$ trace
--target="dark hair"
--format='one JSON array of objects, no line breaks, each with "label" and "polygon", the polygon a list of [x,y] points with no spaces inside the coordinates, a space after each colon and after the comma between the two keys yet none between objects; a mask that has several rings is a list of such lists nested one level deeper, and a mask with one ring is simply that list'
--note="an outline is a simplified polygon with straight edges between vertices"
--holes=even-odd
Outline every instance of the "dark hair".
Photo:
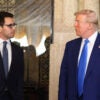
[{"label": "dark hair", "polygon": [[0,26],[4,26],[3,25],[5,22],[5,17],[9,17],[13,18],[14,16],[14,15],[8,12],[2,11],[0,11]]}]

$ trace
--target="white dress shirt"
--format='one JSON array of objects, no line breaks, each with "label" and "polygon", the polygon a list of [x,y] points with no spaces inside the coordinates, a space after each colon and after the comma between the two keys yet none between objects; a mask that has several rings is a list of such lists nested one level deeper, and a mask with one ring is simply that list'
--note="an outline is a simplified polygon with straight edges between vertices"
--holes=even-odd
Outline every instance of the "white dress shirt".
[{"label": "white dress shirt", "polygon": [[[8,55],[8,68],[9,66],[8,71],[10,68],[12,57],[11,45],[10,40],[6,40],[7,42]],[[5,40],[0,39],[0,47],[1,57],[3,55],[2,51],[3,47],[3,41]]]},{"label": "white dress shirt", "polygon": [[[87,52],[88,56],[87,54],[87,60],[86,69],[87,71],[88,64],[92,51],[95,41],[97,37],[98,32],[96,31],[93,35],[88,38],[89,41],[88,46],[88,54]],[[85,39],[82,39],[81,47],[80,50],[78,60],[78,63],[81,55],[81,54],[84,44]],[[86,71],[85,70],[85,72],[86,72]]]}]

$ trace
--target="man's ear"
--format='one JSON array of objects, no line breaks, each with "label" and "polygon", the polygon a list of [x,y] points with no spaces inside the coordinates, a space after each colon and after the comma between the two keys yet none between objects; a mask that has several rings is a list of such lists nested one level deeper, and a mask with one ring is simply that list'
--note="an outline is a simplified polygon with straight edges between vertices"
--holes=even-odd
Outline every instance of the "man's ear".
[{"label": "man's ear", "polygon": [[87,28],[92,29],[93,28],[93,24],[91,23],[89,23],[89,27]]}]

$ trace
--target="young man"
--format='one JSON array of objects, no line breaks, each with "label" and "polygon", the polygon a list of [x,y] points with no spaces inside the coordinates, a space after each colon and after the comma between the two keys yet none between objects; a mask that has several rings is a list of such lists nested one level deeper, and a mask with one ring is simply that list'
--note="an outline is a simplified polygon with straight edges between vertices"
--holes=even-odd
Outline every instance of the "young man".
[{"label": "young man", "polygon": [[24,61],[23,52],[21,48],[10,41],[10,38],[13,38],[15,34],[15,30],[16,24],[13,17],[14,17],[13,14],[12,14],[8,12],[1,11],[0,14],[0,100],[23,100],[23,90],[24,74]]},{"label": "young man", "polygon": [[[74,27],[75,27],[76,33],[79,37],[79,38],[73,40],[67,43],[65,50],[64,56],[62,61],[60,74],[59,83],[59,95],[58,99],[61,100],[100,100],[100,35],[97,30],[98,26],[98,21],[96,13],[94,11],[87,9],[74,13],[76,17]],[[84,41],[88,41],[87,44],[85,44],[86,42]]]}]

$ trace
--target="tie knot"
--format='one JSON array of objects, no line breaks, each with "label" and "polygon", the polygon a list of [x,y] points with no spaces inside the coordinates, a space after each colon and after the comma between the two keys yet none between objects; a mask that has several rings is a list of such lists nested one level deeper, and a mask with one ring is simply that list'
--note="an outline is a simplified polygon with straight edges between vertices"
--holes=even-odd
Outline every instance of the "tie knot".
[{"label": "tie knot", "polygon": [[87,38],[85,41],[85,44],[89,43],[89,40]]},{"label": "tie knot", "polygon": [[7,41],[4,41],[3,43],[3,47],[6,47],[7,43]]}]

